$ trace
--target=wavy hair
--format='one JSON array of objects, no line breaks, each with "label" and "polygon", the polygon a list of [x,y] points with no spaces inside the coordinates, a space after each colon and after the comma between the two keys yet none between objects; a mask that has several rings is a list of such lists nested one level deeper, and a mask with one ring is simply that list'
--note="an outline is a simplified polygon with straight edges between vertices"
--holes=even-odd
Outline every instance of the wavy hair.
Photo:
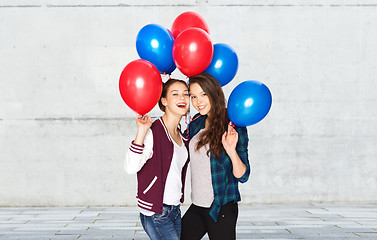
[{"label": "wavy hair", "polygon": [[226,102],[224,94],[221,86],[219,82],[211,75],[207,73],[202,73],[200,74],[189,78],[189,86],[195,83],[199,84],[202,89],[207,95],[209,99],[211,106],[210,112],[207,117],[208,125],[205,131],[199,136],[199,140],[196,146],[196,150],[197,150],[209,143],[209,149],[207,152],[208,157],[210,150],[215,158],[219,158],[223,149],[222,140],[222,135],[227,129],[228,122],[227,121],[227,115]]}]

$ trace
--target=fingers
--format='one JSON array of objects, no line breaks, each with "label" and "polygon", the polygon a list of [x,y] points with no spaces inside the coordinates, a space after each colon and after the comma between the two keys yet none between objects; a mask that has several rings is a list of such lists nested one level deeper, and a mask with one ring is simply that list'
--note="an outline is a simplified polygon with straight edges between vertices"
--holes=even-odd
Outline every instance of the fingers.
[{"label": "fingers", "polygon": [[152,118],[148,115],[143,116],[146,117],[146,118],[148,122],[152,122]]},{"label": "fingers", "polygon": [[237,135],[238,134],[234,127],[231,125],[233,125],[232,122],[229,122],[228,126],[228,130],[227,131],[229,135]]},{"label": "fingers", "polygon": [[152,122],[152,118],[148,115],[137,115],[136,117],[136,121],[141,123],[145,123]]},{"label": "fingers", "polygon": [[227,131],[230,132],[232,127],[231,126],[229,122]]}]

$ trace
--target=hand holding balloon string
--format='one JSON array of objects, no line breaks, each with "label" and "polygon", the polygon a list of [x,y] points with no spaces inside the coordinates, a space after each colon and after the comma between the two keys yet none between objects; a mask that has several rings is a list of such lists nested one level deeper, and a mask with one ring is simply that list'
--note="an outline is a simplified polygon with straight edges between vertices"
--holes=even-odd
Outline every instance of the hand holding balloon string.
[{"label": "hand holding balloon string", "polygon": [[143,145],[145,137],[148,131],[152,124],[152,120],[150,116],[146,115],[139,115],[135,118],[138,129],[134,142],[134,143],[139,145]]},{"label": "hand holding balloon string", "polygon": [[238,140],[238,135],[237,131],[233,127],[231,122],[229,122],[227,132],[226,130],[222,136],[222,143],[224,147],[224,148],[228,154],[229,155],[235,151]]}]

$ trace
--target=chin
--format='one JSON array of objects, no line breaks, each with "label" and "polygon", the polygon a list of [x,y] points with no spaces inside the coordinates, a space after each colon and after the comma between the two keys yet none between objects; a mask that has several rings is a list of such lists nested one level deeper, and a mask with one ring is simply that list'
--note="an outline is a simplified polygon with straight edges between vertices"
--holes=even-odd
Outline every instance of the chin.
[{"label": "chin", "polygon": [[186,110],[182,111],[184,110],[182,110],[177,113],[181,115],[182,116],[183,116],[187,113],[188,109]]},{"label": "chin", "polygon": [[208,113],[208,111],[202,111],[204,110],[200,111],[199,110],[200,115],[207,115]]}]

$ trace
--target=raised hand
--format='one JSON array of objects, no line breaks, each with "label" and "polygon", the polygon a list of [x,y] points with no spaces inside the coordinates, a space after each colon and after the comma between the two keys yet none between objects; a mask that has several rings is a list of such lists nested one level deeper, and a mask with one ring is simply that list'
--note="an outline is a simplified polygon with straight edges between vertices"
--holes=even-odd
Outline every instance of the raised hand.
[{"label": "raised hand", "polygon": [[229,122],[228,129],[222,136],[222,143],[226,152],[230,155],[231,152],[236,150],[236,146],[238,141],[238,134],[236,130],[231,126],[231,122],[230,124]]},{"label": "raised hand", "polygon": [[150,116],[146,115],[142,116],[143,115],[138,115],[136,118],[136,123],[139,129],[146,130],[147,130],[151,127],[152,123],[152,120]]},{"label": "raised hand", "polygon": [[143,115],[138,115],[136,118],[136,123],[138,127],[138,129],[134,142],[136,144],[142,145],[149,128],[150,128],[152,124],[152,120],[150,116],[146,115],[142,116]]}]

